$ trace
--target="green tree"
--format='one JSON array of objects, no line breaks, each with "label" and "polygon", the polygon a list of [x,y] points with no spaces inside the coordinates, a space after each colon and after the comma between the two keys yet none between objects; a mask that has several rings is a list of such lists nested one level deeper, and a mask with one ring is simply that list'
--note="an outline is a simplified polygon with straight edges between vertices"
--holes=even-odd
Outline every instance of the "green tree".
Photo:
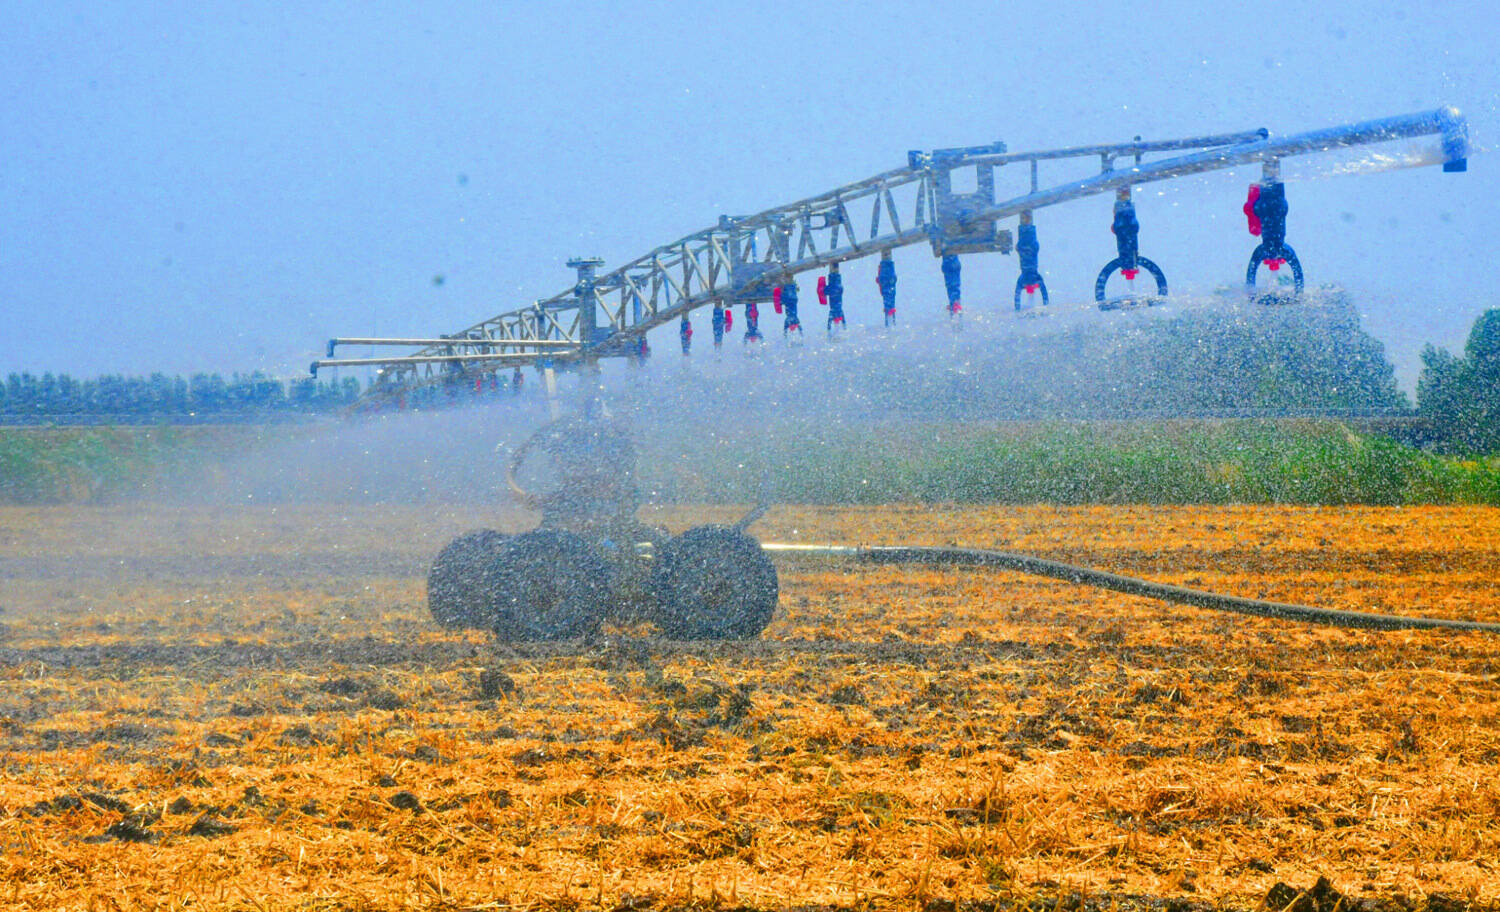
[{"label": "green tree", "polygon": [[1500,309],[1489,309],[1476,320],[1465,346],[1465,356],[1460,358],[1445,350],[1427,345],[1422,354],[1423,369],[1418,384],[1418,405],[1420,413],[1426,418],[1441,448],[1452,452],[1489,453],[1500,452]]}]

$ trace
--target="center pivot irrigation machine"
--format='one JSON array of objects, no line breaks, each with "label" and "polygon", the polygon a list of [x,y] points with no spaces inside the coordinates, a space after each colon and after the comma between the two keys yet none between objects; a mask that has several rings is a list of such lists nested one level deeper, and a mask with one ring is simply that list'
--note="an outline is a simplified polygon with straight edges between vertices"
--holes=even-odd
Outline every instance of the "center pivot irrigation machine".
[{"label": "center pivot irrigation machine", "polygon": [[[760,342],[758,304],[773,301],[788,335],[801,334],[796,275],[826,269],[816,285],[831,331],[843,324],[841,262],[880,256],[877,278],[888,326],[895,318],[894,248],[926,241],[941,262],[952,316],[961,312],[959,255],[986,252],[1018,254],[1015,309],[1051,303],[1040,271],[1037,209],[1114,191],[1113,232],[1118,255],[1102,267],[1094,287],[1100,309],[1155,303],[1169,292],[1162,267],[1141,254],[1133,186],[1257,163],[1262,171],[1243,206],[1250,232],[1260,238],[1249,259],[1245,284],[1258,301],[1281,302],[1288,296],[1254,292],[1260,267],[1289,270],[1294,293],[1304,290],[1303,266],[1287,238],[1288,201],[1279,171],[1282,158],[1435,135],[1444,172],[1467,170],[1468,123],[1454,107],[1275,137],[1266,130],[1011,154],[1003,144],[909,153],[906,166],[750,216],[720,216],[717,225],[667,244],[601,276],[597,257],[568,260],[578,277],[572,288],[451,334],[425,338],[335,338],[313,367],[378,367],[362,406],[404,405],[413,393],[434,385],[497,389],[508,369],[512,386],[521,382],[523,366],[538,369],[552,397],[556,370],[597,371],[600,358],[643,356],[647,332],[678,319],[684,355],[691,349],[691,312],[709,306],[715,348],[733,325],[733,307],[743,306],[746,343]],[[1494,625],[1342,612],[1242,599],[1157,584],[1019,555],[963,549],[802,547],[759,543],[744,531],[765,509],[764,503],[734,526],[701,526],[676,537],[636,522],[635,452],[627,434],[586,402],[582,417],[548,424],[512,453],[506,479],[519,500],[542,513],[541,528],[512,538],[484,530],[456,538],[437,556],[429,576],[429,606],[444,625],[488,627],[507,640],[556,639],[589,634],[607,617],[653,622],[664,635],[691,639],[756,637],[769,622],[777,602],[778,578],[767,552],[799,551],[876,561],[991,565],[1211,608],[1350,626],[1381,627],[1444,626],[1500,632]],[[1043,189],[1038,178],[1042,162],[1096,158],[1099,173]],[[997,202],[996,168],[1029,165],[1030,192]],[[528,461],[549,461],[555,484],[546,492],[532,491],[520,480]],[[337,359],[336,348],[351,345],[419,348],[410,355]],[[1109,280],[1118,272],[1130,286],[1143,270],[1154,280],[1154,293],[1107,297]],[[1018,218],[1015,235],[1001,221]]]}]

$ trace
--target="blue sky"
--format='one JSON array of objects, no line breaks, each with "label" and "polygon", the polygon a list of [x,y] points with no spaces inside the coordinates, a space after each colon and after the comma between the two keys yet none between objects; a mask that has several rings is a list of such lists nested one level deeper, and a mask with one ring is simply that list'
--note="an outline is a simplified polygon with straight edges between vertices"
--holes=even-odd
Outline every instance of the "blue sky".
[{"label": "blue sky", "polygon": [[[730,214],[758,210],[904,164],[906,150],[1007,140],[1012,150],[1263,127],[1283,133],[1454,103],[1466,112],[1480,149],[1496,139],[1500,13],[1483,3],[1156,4],[1132,17],[1121,3],[664,4],[660,3],[45,3],[11,0],[0,16],[0,372],[300,371],[329,335],[449,332],[570,285],[567,257],[595,253],[613,265]],[[1493,276],[1500,257],[1500,188],[1490,154],[1477,153],[1464,176],[1429,168],[1289,182],[1289,234],[1313,280],[1350,287],[1407,377],[1423,341],[1459,346],[1475,314],[1500,302]],[[1254,168],[1160,185],[1138,195],[1142,252],[1164,265],[1178,290],[1204,290],[1234,281],[1253,245],[1238,209]],[[1108,197],[1041,212],[1042,263],[1055,298],[1083,300],[1111,250]],[[907,319],[940,321],[941,281],[929,252],[913,248],[898,254]],[[966,259],[966,302],[971,309],[1001,306],[1015,277],[1014,257]],[[878,321],[873,285],[859,264],[850,269],[848,310],[858,321]],[[1319,176],[1314,163],[1289,177]]]}]

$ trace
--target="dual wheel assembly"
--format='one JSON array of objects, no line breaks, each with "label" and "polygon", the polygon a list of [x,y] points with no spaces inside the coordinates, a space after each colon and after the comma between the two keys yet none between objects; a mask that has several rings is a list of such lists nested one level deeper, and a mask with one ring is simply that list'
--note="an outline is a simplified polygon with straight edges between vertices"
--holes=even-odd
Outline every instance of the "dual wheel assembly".
[{"label": "dual wheel assembly", "polygon": [[778,572],[758,542],[737,528],[707,524],[671,538],[642,526],[639,543],[620,545],[606,539],[593,542],[574,532],[544,528],[513,536],[487,530],[471,532],[452,540],[437,556],[428,575],[428,605],[435,620],[447,628],[490,628],[504,641],[536,641],[569,639],[593,635],[605,620],[652,622],[664,637],[688,640],[756,638],[772,619],[779,593]]}]

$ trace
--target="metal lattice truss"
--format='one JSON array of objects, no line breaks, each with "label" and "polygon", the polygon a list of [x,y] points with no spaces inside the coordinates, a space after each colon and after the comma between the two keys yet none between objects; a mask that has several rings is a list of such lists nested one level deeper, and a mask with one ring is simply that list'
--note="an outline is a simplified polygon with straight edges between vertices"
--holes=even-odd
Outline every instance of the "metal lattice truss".
[{"label": "metal lattice truss", "polygon": [[[338,338],[330,341],[328,356],[311,367],[374,366],[381,368],[368,395],[379,397],[470,374],[541,363],[562,365],[633,352],[647,332],[694,310],[770,299],[773,288],[800,273],[926,241],[937,255],[1012,251],[1012,236],[998,222],[1044,207],[1151,182],[1260,162],[1273,180],[1281,158],[1426,135],[1441,135],[1444,170],[1464,170],[1468,150],[1467,123],[1452,107],[1275,138],[1262,130],[1162,141],[1143,141],[1011,154],[1003,144],[908,153],[908,165],[783,206],[744,217],[721,216],[717,225],[660,247],[609,272],[597,274],[601,259],[569,260],[579,280],[567,290],[445,336],[427,339]],[[1097,159],[1098,174],[1043,189],[1038,184],[1039,163],[1069,159]],[[995,168],[1029,164],[1031,192],[1009,200],[995,199]],[[337,345],[421,346],[415,353],[392,357],[334,358]]]}]

